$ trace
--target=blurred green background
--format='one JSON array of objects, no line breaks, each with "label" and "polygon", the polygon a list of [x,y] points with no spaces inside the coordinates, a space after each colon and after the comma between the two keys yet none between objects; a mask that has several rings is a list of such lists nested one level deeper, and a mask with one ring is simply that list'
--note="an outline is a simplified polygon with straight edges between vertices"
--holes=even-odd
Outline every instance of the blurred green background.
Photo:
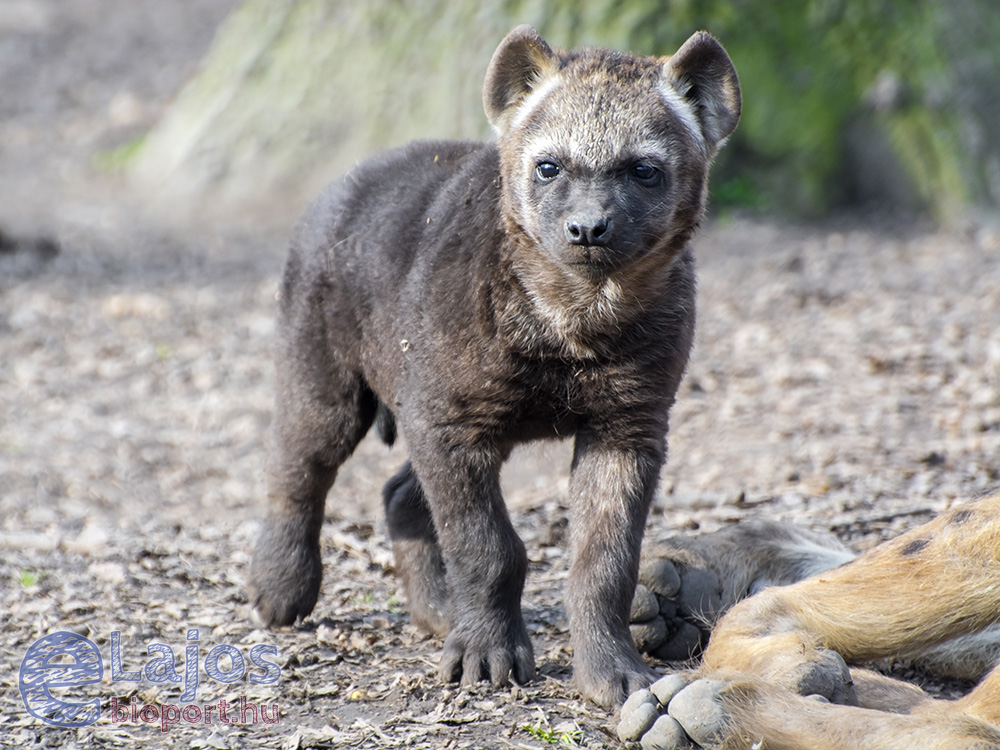
[{"label": "blurred green background", "polygon": [[538,0],[369,0],[362,2],[319,0],[247,0],[222,26],[200,72],[153,131],[118,155],[138,177],[164,190],[213,188],[219,196],[237,203],[270,194],[301,205],[327,181],[375,151],[419,137],[490,137],[478,93],[489,57],[502,36],[517,23],[532,23],[554,46],[605,45],[655,55],[670,55],[694,30],[707,29],[723,42],[737,67],[744,95],[743,121],[718,160],[712,182],[712,210],[742,209],[810,218],[846,206],[872,204],[889,209],[920,210],[948,223],[996,213],[1000,200],[1000,4],[995,0]]}]

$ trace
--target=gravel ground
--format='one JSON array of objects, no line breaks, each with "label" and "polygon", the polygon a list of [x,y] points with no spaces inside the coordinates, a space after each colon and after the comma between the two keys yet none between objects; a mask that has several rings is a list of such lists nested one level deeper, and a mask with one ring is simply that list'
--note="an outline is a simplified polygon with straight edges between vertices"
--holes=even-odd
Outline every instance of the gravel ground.
[{"label": "gravel ground", "polygon": [[[504,474],[508,497],[532,562],[523,605],[541,673],[532,685],[504,690],[442,686],[433,674],[440,643],[413,630],[399,601],[378,500],[380,487],[406,454],[368,439],[344,470],[329,499],[324,541],[326,576],[318,607],[303,626],[271,633],[252,629],[244,590],[248,552],[262,505],[261,474],[271,404],[274,295],[291,217],[192,219],[187,213],[148,209],[122,178],[92,168],[92,154],[129,142],[154,120],[195,65],[233,0],[33,0],[0,0],[0,392],[0,746],[111,748],[150,738],[163,747],[540,747],[559,739],[572,747],[616,747],[612,717],[578,698],[569,687],[570,657],[560,590],[567,571],[562,551],[568,445],[520,453]],[[647,533],[653,537],[713,530],[745,517],[787,518],[834,532],[856,551],[922,522],[941,509],[1000,485],[1000,236],[987,230],[941,231],[917,221],[866,213],[811,226],[719,216],[696,242],[701,266],[700,321],[695,352],[674,412],[670,459]],[[172,646],[181,675],[187,629],[198,628],[201,660],[216,646],[274,645],[281,674],[276,684],[220,683],[202,674],[195,706],[246,700],[278,706],[279,722],[161,724],[110,721],[110,699],[160,707],[178,702],[181,686],[105,681],[72,694],[102,698],[106,718],[81,730],[53,729],[28,715],[17,692],[17,666],[34,640],[55,630],[72,630],[93,639],[108,661],[112,632],[121,632],[123,669],[135,670],[153,662],[145,647],[154,640]]]}]

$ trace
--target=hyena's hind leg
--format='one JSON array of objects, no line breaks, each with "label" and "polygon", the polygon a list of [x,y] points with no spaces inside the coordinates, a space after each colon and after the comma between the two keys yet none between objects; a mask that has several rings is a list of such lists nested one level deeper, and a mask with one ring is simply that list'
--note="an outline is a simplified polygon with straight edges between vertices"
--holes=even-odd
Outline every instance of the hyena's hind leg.
[{"label": "hyena's hind leg", "polygon": [[[1000,728],[968,711],[962,711],[955,702],[933,700],[906,683],[898,683],[897,692],[912,692],[905,697],[913,704],[911,712],[883,711],[831,703],[790,692],[759,678],[740,674],[713,673],[705,679],[695,680],[661,706],[652,694],[649,699],[656,705],[647,728],[628,739],[641,739],[643,749],[672,750],[865,750],[996,750],[1000,747]],[[863,673],[877,679],[888,680],[880,675]]]},{"label": "hyena's hind leg", "polygon": [[266,626],[287,625],[310,614],[316,602],[323,575],[319,541],[326,496],[342,463],[351,455],[374,421],[379,401],[360,373],[326,348],[328,333],[320,299],[295,289],[294,273],[303,273],[297,264],[289,263],[283,288],[276,355],[276,400],[267,470],[268,508],[253,553],[249,579],[250,598],[256,620]]},{"label": "hyena's hind leg", "polygon": [[703,536],[682,536],[659,541],[647,540],[630,618],[632,634],[639,649],[665,661],[685,661],[699,654],[717,620],[737,602],[770,586],[793,583],[850,561],[855,556],[834,535],[776,521],[749,520]]},{"label": "hyena's hind leg", "polygon": [[418,626],[436,635],[445,636],[449,629],[448,609],[449,599],[444,563],[428,505],[418,478],[408,460],[383,488],[383,498],[389,534],[392,541],[396,568],[406,595],[412,620]]},{"label": "hyena's hind leg", "polygon": [[340,466],[350,455],[370,427],[375,413],[376,399],[360,376],[350,375],[340,378],[328,373],[327,393],[336,388],[330,399],[321,401],[302,391],[283,391],[276,408],[273,441],[267,473],[268,512],[261,526],[252,559],[249,583],[251,602],[256,619],[266,626],[286,625],[308,615],[315,606],[322,578],[319,538],[324,516],[325,499]]}]

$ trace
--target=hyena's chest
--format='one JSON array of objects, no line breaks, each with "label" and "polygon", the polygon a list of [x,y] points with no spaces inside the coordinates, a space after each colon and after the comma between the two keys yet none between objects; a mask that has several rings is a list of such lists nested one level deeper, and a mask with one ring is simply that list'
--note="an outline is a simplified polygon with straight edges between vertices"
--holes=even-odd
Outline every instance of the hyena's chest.
[{"label": "hyena's chest", "polygon": [[442,400],[444,421],[470,431],[469,439],[487,439],[501,443],[516,443],[526,440],[570,436],[590,422],[632,407],[642,398],[641,377],[623,376],[624,372],[634,369],[626,365],[594,365],[555,360],[544,363],[532,362],[500,372],[483,370],[477,383],[453,383]]}]

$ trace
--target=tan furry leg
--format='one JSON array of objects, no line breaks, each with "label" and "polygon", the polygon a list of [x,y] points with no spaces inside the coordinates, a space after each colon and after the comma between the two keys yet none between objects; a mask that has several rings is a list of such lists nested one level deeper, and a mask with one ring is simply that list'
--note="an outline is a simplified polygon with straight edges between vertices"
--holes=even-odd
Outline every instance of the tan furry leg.
[{"label": "tan furry leg", "polygon": [[964,713],[995,725],[1000,726],[1000,667],[996,667],[979,683],[973,691],[956,703],[956,708]]},{"label": "tan furry leg", "polygon": [[[1000,619],[1000,494],[961,507],[840,567],[790,586],[771,588],[734,606],[717,624],[699,670],[676,692],[653,693],[680,729],[705,749],[834,750],[1000,750],[1000,668],[990,673],[974,691],[960,701],[934,701],[916,687],[862,669],[849,670],[846,663],[915,654],[961,635],[977,633]],[[663,721],[665,733],[674,726],[661,717],[650,731],[651,735]],[[686,740],[670,747],[690,747]]]},{"label": "tan furry leg", "polygon": [[801,664],[821,659],[823,649],[832,649],[853,663],[888,656],[908,656],[957,636],[975,632],[1000,619],[1000,493],[963,506],[874,549],[851,563],[790,586],[768,589],[738,604],[722,619],[714,632],[703,662],[710,668],[731,668],[773,679]]},{"label": "tan furry leg", "polygon": [[720,697],[721,706],[729,713],[733,730],[721,747],[730,750],[748,750],[755,747],[776,750],[995,750],[1000,746],[1000,730],[961,713],[897,714],[863,708],[830,704],[790,693],[760,682],[732,684]]}]

